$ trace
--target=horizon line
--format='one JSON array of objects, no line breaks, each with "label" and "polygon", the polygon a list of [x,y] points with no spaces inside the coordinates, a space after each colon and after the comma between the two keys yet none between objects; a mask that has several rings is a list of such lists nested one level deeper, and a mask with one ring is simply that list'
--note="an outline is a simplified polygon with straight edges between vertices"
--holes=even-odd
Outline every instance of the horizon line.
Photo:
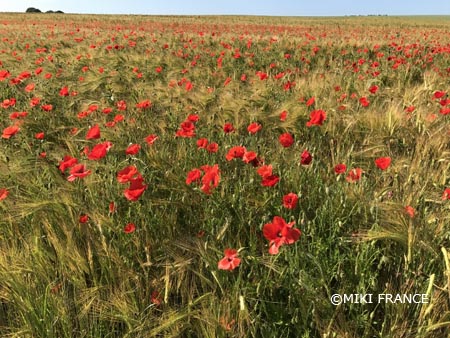
[{"label": "horizon line", "polygon": [[289,15],[251,14],[168,14],[128,13],[83,13],[69,12],[57,13],[58,10],[52,10],[52,12],[43,11],[35,13],[28,12],[6,11],[0,11],[0,14],[25,14],[29,15],[50,14],[57,14],[80,15],[117,15],[140,16],[162,16],[177,17],[181,16],[184,17],[201,16],[205,17],[212,16],[221,16],[230,17],[237,16],[260,17],[289,17],[293,18],[300,17],[315,17],[319,18],[328,17],[333,17],[338,18],[343,17],[407,17],[430,16],[438,16],[443,17],[450,16],[450,14],[356,14],[334,15]]}]

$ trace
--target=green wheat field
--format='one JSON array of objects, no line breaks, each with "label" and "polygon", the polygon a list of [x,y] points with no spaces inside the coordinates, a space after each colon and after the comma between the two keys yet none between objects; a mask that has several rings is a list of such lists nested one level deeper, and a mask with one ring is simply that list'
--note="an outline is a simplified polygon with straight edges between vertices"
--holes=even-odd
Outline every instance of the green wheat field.
[{"label": "green wheat field", "polygon": [[[266,337],[431,338],[450,337],[450,17],[357,17],[323,18],[208,16],[114,16],[0,13],[0,272],[0,337]],[[337,305],[334,294],[344,297]]]}]

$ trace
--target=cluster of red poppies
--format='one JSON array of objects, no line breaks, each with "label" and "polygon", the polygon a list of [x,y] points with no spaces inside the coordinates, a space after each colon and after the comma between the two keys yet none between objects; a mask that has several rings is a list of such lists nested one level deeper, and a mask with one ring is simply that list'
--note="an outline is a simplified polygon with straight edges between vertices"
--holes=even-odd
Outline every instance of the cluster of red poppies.
[{"label": "cluster of red poppies", "polygon": [[131,165],[121,170],[117,173],[117,179],[119,183],[124,184],[129,183],[129,188],[125,189],[123,193],[126,199],[133,201],[137,201],[147,188],[148,185],[144,184],[144,180],[142,176],[136,167]]}]

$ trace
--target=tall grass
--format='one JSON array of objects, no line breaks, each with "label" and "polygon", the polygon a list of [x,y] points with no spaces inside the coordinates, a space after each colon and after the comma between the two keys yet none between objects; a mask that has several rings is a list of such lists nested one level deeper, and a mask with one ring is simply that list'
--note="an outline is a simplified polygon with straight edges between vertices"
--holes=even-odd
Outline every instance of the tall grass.
[{"label": "tall grass", "polygon": [[[9,337],[446,337],[450,321],[449,201],[441,199],[445,188],[450,186],[449,120],[433,96],[436,91],[449,91],[448,50],[448,22],[423,17],[420,24],[407,18],[363,18],[333,18],[325,19],[226,17],[145,17],[26,15],[2,15],[0,67],[12,75],[0,82],[0,101],[16,98],[15,106],[1,108],[0,121],[1,130],[18,122],[10,118],[10,113],[28,111],[16,135],[0,141],[0,189],[8,189],[9,195],[0,202],[0,335]],[[332,305],[329,298],[335,294],[427,294],[430,303],[398,304],[382,303]],[[271,255],[261,229],[279,215],[303,232],[298,243],[282,246],[278,255]],[[239,145],[256,152],[281,180],[273,187],[263,187],[255,168],[239,159],[225,160],[230,147]],[[116,173],[130,165],[137,167],[148,187],[137,201],[126,200]],[[207,195],[197,185],[184,182],[190,169],[218,164],[221,182]],[[75,157],[93,173],[70,183],[58,167],[66,154]],[[225,248],[236,248],[242,263],[231,272],[217,269]],[[87,160],[84,149],[106,140],[114,144],[105,157],[97,161]],[[191,114],[198,115],[194,138],[175,137],[181,123]],[[305,127],[312,110],[323,109],[328,116],[322,126]],[[196,147],[199,137],[219,144],[215,154]],[[282,197],[291,192],[299,196],[297,208],[283,208]],[[85,134],[95,123],[101,127],[100,140],[86,140]],[[294,136],[294,145],[284,149],[277,139],[286,131]],[[354,167],[365,171],[359,181],[350,184],[345,178]],[[393,163],[384,171],[373,162],[380,157],[390,157]],[[314,157],[310,165],[300,165],[300,156],[306,148]],[[141,150],[133,156],[124,153],[131,143],[141,144]],[[263,125],[260,131],[251,135],[246,127],[254,121]],[[28,70],[32,76],[12,85],[11,79]],[[339,162],[348,165],[346,174],[337,175],[333,170]],[[152,107],[139,109],[136,104],[149,98]],[[159,137],[151,146],[143,140],[152,133]],[[236,131],[225,134],[223,124],[232,123]],[[33,96],[42,99],[37,107],[29,107]],[[136,231],[126,234],[125,225],[135,223]],[[404,211],[407,204],[416,210],[413,218]],[[58,95],[64,85],[75,95]],[[53,104],[53,111],[42,111],[42,104]],[[125,100],[127,110],[119,110],[118,101]],[[262,81],[256,72],[267,72],[268,78]],[[125,119],[108,126],[121,113]],[[367,107],[362,106],[361,96],[371,101]],[[43,141],[35,138],[38,132],[46,132]],[[30,93],[24,89],[32,82],[36,86]],[[95,104],[99,109],[80,116]],[[280,120],[281,111],[289,112],[285,121]],[[373,94],[368,90],[375,84],[380,88]],[[193,83],[192,91],[185,88],[187,80]],[[308,107],[306,101],[315,96],[315,103]],[[296,85],[285,91],[287,80]],[[88,215],[87,223],[79,221],[81,215]],[[113,108],[110,114],[101,113],[103,108]],[[222,68],[217,63],[223,51]]]}]

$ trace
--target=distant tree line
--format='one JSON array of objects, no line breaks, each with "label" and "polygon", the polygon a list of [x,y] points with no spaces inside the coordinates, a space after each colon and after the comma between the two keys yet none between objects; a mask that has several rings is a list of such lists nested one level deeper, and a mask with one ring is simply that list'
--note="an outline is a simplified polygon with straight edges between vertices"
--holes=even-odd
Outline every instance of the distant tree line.
[{"label": "distant tree line", "polygon": [[[38,9],[33,7],[29,7],[28,9],[27,7],[26,13],[42,13],[42,11]],[[44,13],[57,13],[61,14],[65,12],[59,10],[55,11],[49,10]]]}]

